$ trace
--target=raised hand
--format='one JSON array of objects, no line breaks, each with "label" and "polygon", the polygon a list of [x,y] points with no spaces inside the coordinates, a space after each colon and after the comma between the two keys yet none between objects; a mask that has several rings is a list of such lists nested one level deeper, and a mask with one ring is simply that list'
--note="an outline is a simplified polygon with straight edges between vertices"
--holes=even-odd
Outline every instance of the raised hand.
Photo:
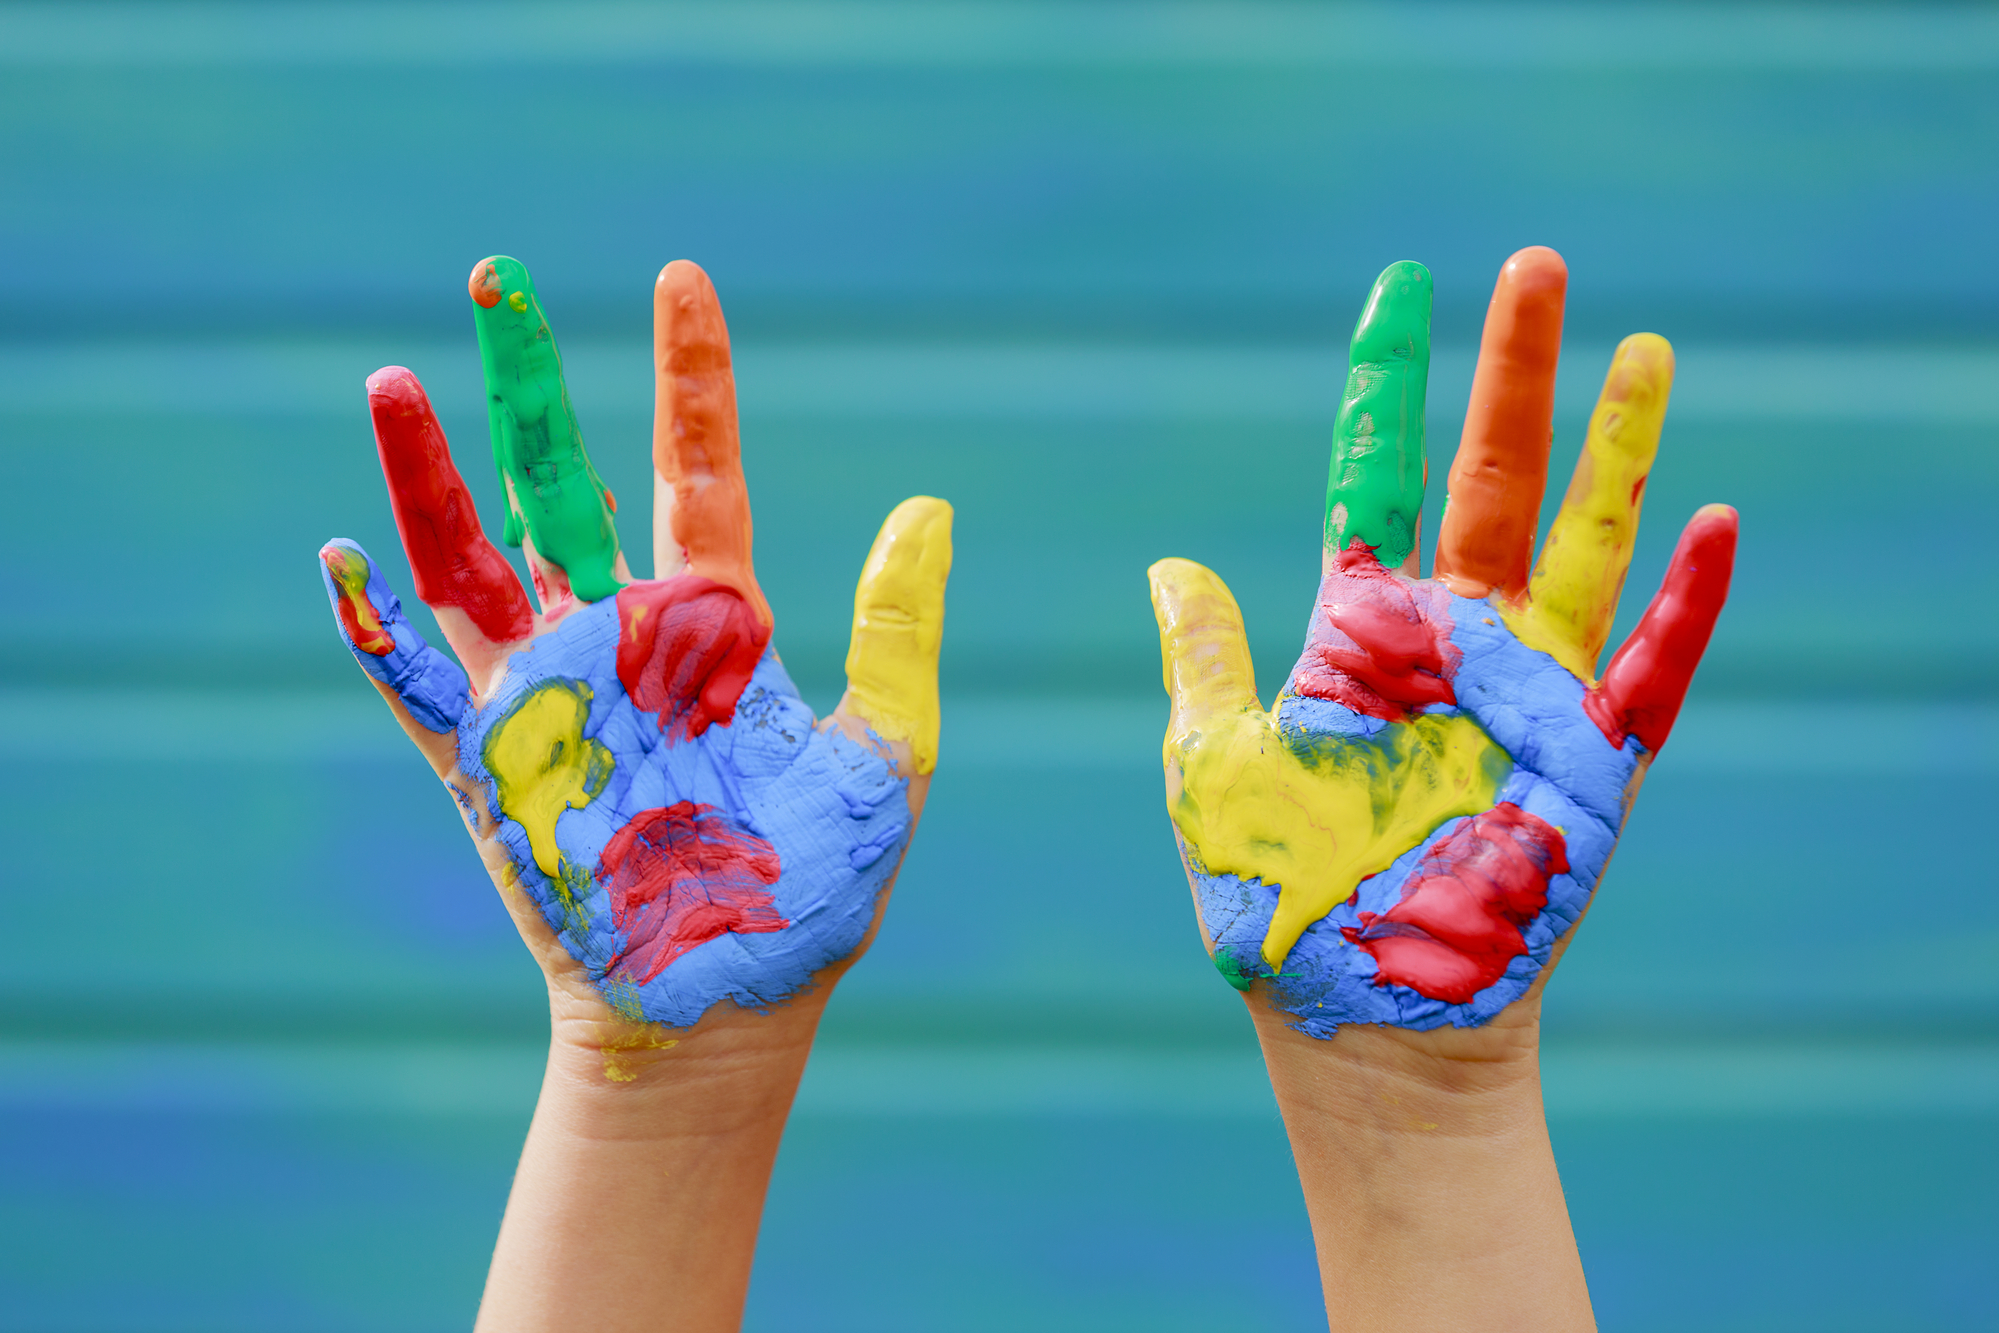
[{"label": "raised hand", "polygon": [[859,579],[846,696],[832,717],[816,723],[771,647],[772,615],[752,572],[750,511],[741,466],[728,335],[712,284],[693,263],[670,263],[655,284],[655,580],[632,579],[613,524],[617,503],[589,463],[562,375],[559,354],[524,266],[499,256],[477,265],[469,282],[487,387],[494,456],[509,505],[504,540],[524,548],[540,612],[485,534],[422,388],[411,371],[390,366],[368,380],[369,405],[392,504],[421,598],[433,609],[458,662],[424,642],[361,547],[336,539],[319,553],[342,636],[456,799],[484,861],[554,985],[587,1009],[685,1029],[723,1000],[753,1010],[787,998],[858,954],[874,926],[921,809],[938,743],[936,668],[950,555],[950,506],[923,496],[901,503],[883,525]]},{"label": "raised hand", "polygon": [[1150,572],[1172,712],[1163,752],[1168,805],[1215,965],[1240,990],[1265,980],[1271,1004],[1320,1038],[1351,1022],[1417,1029],[1481,1026],[1533,988],[1588,905],[1647,768],[1667,737],[1727,592],[1737,530],[1734,510],[1708,505],[1689,522],[1652,606],[1599,680],[1595,670],[1615,614],[1672,381],[1672,350],[1659,336],[1638,333],[1617,348],[1570,488],[1536,563],[1532,551],[1547,466],[1566,271],[1555,252],[1535,246],[1507,261],[1491,303],[1431,579],[1417,578],[1431,285],[1422,265],[1398,262],[1381,275],[1356,326],[1333,448],[1321,582],[1302,654],[1271,711],[1261,709],[1237,604],[1216,574],[1187,560],[1161,560]]}]

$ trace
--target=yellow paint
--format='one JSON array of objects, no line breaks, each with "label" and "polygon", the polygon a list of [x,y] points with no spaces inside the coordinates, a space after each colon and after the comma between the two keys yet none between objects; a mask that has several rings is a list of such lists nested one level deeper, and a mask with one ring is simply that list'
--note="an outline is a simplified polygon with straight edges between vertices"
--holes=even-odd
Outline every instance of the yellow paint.
[{"label": "yellow paint", "polygon": [[1616,351],[1569,488],[1535,566],[1526,600],[1499,607],[1507,625],[1524,644],[1549,654],[1584,682],[1594,684],[1598,660],[1609,635],[1630,560],[1642,504],[1642,491],[1656,453],[1672,385],[1675,359],[1669,343],[1658,335],[1642,333],[1626,338]]},{"label": "yellow paint", "polygon": [[671,1049],[679,1045],[679,1038],[665,1038],[657,1025],[647,1024],[603,1043],[599,1049],[604,1059],[603,1073],[608,1082],[632,1082],[638,1076],[629,1062],[622,1057],[632,1052]]},{"label": "yellow paint", "polygon": [[1263,959],[1277,971],[1304,931],[1353,894],[1362,879],[1383,870],[1451,818],[1489,809],[1511,769],[1511,758],[1468,716],[1425,715],[1386,727],[1372,739],[1286,737],[1258,701],[1238,607],[1214,573],[1183,559],[1153,565],[1151,575],[1172,716],[1163,747],[1170,815],[1198,871],[1258,879],[1279,889],[1279,902],[1263,944]]},{"label": "yellow paint", "polygon": [[909,742],[919,774],[934,770],[940,725],[937,666],[943,624],[945,591],[952,560],[952,507],[943,500],[919,496],[903,501],[888,517],[874,542],[857,587],[852,637],[846,667],[849,684],[845,708],[883,739]]},{"label": "yellow paint", "polygon": [[566,810],[584,808],[602,789],[615,765],[610,749],[582,735],[593,691],[582,681],[553,679],[536,686],[488,733],[482,751],[486,768],[496,778],[500,808],[525,828],[537,867],[553,880],[562,881],[562,859],[555,835],[557,818]]},{"label": "yellow paint", "polygon": [[386,655],[394,649],[394,641],[382,624],[366,592],[366,585],[371,575],[369,563],[358,551],[329,544],[322,553],[328,569],[341,589],[342,598],[349,608],[355,625],[361,632],[355,635],[355,647],[376,656]]},{"label": "yellow paint", "polygon": [[508,297],[508,304],[515,312],[525,312],[527,305],[526,293],[517,290]]}]

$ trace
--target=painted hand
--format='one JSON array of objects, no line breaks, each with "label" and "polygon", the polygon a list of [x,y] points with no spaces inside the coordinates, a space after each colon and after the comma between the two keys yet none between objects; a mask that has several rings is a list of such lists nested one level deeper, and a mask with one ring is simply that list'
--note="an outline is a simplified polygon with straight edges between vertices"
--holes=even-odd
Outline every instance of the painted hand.
[{"label": "painted hand", "polygon": [[1266,978],[1271,1002],[1316,1037],[1353,1022],[1421,1029],[1480,1026],[1530,990],[1587,907],[1648,766],[1667,737],[1727,592],[1738,520],[1726,505],[1701,508],[1683,534],[1660,593],[1600,680],[1595,672],[1617,605],[1671,386],[1673,352],[1657,335],[1636,334],[1618,346],[1569,491],[1530,574],[1535,531],[1547,467],[1566,270],[1555,252],[1535,246],[1508,260],[1492,300],[1431,580],[1416,578],[1426,465],[1422,448],[1431,294],[1428,271],[1405,261],[1382,273],[1357,324],[1333,448],[1322,578],[1303,653],[1270,712],[1260,708],[1239,610],[1220,578],[1192,561],[1163,560],[1149,571],[1172,712],[1163,752],[1169,810],[1216,967],[1240,990]]},{"label": "painted hand", "polygon": [[484,533],[420,383],[407,369],[387,367],[368,380],[369,404],[395,515],[422,599],[433,609],[458,662],[425,643],[365,553],[351,541],[333,540],[319,554],[342,637],[453,794],[485,862],[553,983],[626,1018],[686,1028],[721,1000],[756,1009],[784,999],[865,947],[920,812],[938,742],[936,666],[951,553],[949,505],[923,496],[900,504],[882,527],[859,580],[846,695],[832,718],[816,723],[770,646],[772,615],[752,572],[750,511],[741,467],[728,333],[710,280],[691,262],[670,263],[655,284],[655,580],[632,580],[612,521],[616,503],[589,463],[562,378],[559,356],[525,268],[504,256],[481,262],[471,280],[496,461],[509,503],[505,540],[524,548],[541,612]]}]

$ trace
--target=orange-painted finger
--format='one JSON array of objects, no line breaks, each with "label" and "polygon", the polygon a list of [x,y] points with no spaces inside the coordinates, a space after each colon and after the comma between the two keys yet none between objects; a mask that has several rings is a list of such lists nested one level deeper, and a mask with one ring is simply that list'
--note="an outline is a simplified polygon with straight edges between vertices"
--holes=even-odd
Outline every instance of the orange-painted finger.
[{"label": "orange-painted finger", "polygon": [[454,465],[444,433],[416,376],[404,367],[390,366],[379,370],[367,380],[369,408],[394,515],[413,573],[417,596],[435,611],[454,652],[475,672],[484,670],[508,646],[531,636],[534,622],[527,595],[511,565],[484,534],[471,493]]},{"label": "orange-painted finger", "polygon": [[1738,534],[1738,514],[1731,506],[1716,504],[1702,507],[1683,531],[1662,586],[1636,629],[1614,657],[1600,686],[1585,696],[1585,707],[1612,743],[1621,746],[1628,735],[1655,754],[1666,741],[1728,593]]},{"label": "orange-painted finger", "polygon": [[676,260],[661,270],[654,291],[656,389],[654,455],[656,477],[655,578],[685,570],[731,586],[743,594],[766,625],[773,619],[753,572],[751,513],[741,466],[736,399],[728,332],[716,292],[706,273],[691,261]]},{"label": "orange-painted finger", "polygon": [[1480,597],[1492,591],[1515,597],[1526,590],[1548,462],[1567,277],[1565,262],[1554,250],[1536,245],[1515,253],[1502,268],[1489,306],[1461,442],[1448,479],[1449,498],[1440,529],[1434,572],[1462,596]]}]

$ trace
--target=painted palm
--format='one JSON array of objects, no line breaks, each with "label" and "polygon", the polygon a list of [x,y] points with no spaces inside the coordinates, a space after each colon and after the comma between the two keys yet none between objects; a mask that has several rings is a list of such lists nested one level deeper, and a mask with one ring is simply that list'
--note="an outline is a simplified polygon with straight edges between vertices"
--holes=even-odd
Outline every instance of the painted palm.
[{"label": "painted palm", "polygon": [[1536,246],[1507,262],[1493,297],[1431,579],[1417,578],[1431,285],[1423,266],[1399,262],[1378,279],[1354,332],[1348,382],[1335,429],[1321,580],[1303,652],[1270,712],[1260,707],[1238,606],[1216,574],[1187,560],[1162,560],[1150,571],[1172,713],[1163,753],[1169,809],[1216,966],[1240,990],[1265,982],[1272,1003],[1318,1037],[1354,1021],[1420,1029],[1481,1025],[1530,990],[1588,905],[1648,766],[1667,737],[1726,594],[1737,532],[1734,510],[1709,505],[1685,529],[1660,593],[1600,680],[1595,672],[1616,608],[1672,381],[1672,349],[1656,335],[1636,334],[1617,348],[1571,487],[1535,563],[1533,546],[1548,457],[1566,270],[1556,253]]},{"label": "painted palm", "polygon": [[629,1018],[687,1027],[721,999],[755,1008],[784,998],[863,945],[906,847],[934,764],[937,733],[936,665],[950,555],[950,506],[928,497],[904,501],[885,522],[859,580],[847,695],[832,718],[817,723],[770,647],[772,616],[751,569],[751,520],[740,460],[728,335],[712,285],[692,263],[669,264],[656,284],[655,580],[634,581],[618,545],[612,498],[583,449],[554,342],[524,267],[498,257],[475,268],[470,284],[486,378],[495,458],[508,501],[507,542],[524,547],[540,612],[484,532],[421,386],[407,369],[388,367],[368,380],[369,403],[392,504],[421,598],[434,610],[458,662],[424,642],[360,546],[337,539],[319,553],[343,638],[452,792],[488,868],[549,973]]}]

